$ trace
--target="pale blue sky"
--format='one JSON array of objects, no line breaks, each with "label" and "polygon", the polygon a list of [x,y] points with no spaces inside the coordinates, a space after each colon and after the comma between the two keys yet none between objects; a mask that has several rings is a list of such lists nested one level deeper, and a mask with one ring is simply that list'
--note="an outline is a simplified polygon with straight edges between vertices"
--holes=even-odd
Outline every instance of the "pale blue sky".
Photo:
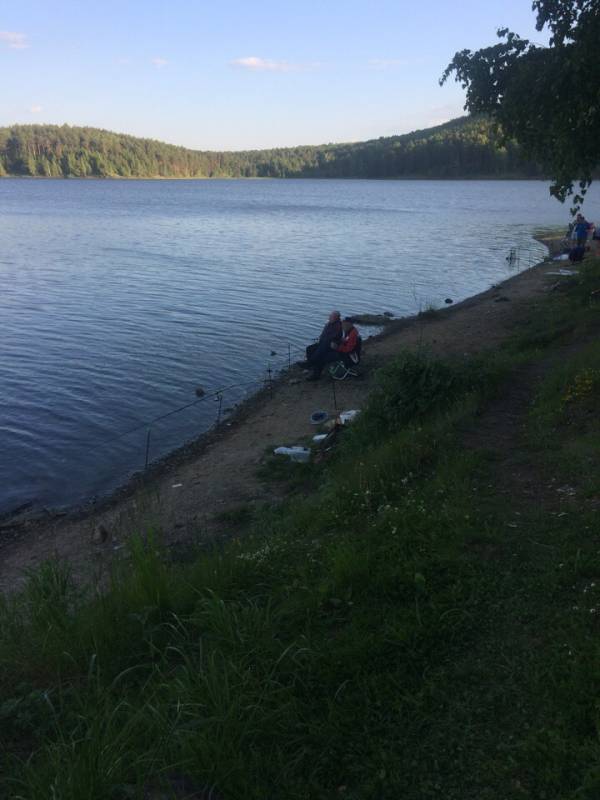
[{"label": "pale blue sky", "polygon": [[0,102],[0,125],[37,122],[95,126],[201,149],[237,149],[362,140],[427,127],[461,115],[464,99],[460,87],[452,82],[440,88],[437,80],[456,50],[491,44],[497,27],[506,26],[539,42],[546,38],[535,31],[530,0],[412,0],[311,0],[279,2],[272,0],[205,2],[201,0],[106,0],[94,3],[89,0],[22,0],[0,8],[0,69],[4,78]]}]

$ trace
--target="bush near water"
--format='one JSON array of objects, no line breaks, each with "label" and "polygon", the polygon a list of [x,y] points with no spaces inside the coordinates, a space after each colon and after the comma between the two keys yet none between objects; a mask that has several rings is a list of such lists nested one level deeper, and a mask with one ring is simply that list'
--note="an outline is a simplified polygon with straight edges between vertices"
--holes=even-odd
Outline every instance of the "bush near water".
[{"label": "bush near water", "polygon": [[[566,292],[550,293],[503,347],[479,359],[440,360],[423,352],[402,354],[382,372],[368,408],[345,434],[333,461],[325,465],[286,465],[288,480],[315,487],[312,495],[293,494],[283,507],[238,515],[245,534],[178,564],[166,560],[157,534],[142,532],[132,538],[129,556],[100,596],[74,586],[65,564],[50,562],[31,572],[26,588],[0,605],[0,796],[11,798],[75,800],[117,798],[210,797],[238,800],[341,798],[496,800],[531,798],[592,800],[600,796],[599,696],[600,538],[600,423],[597,412],[600,395],[600,309],[590,302],[590,292],[600,286],[600,261],[587,261]],[[531,396],[515,423],[516,450],[509,458],[486,436],[474,447],[483,415],[506,398],[520,379]],[[520,469],[539,472],[549,495],[545,504],[518,491],[510,476]],[[527,385],[528,370],[534,370],[541,381]]]}]

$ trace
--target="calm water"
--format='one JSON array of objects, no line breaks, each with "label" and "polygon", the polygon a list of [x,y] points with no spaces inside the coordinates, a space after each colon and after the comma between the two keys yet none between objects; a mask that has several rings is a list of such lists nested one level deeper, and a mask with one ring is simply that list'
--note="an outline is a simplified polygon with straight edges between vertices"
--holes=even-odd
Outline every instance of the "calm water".
[{"label": "calm water", "polygon": [[[510,247],[521,247],[521,268],[545,253],[530,237],[536,226],[567,222],[567,210],[548,198],[546,185],[538,182],[210,181],[171,182],[49,181],[1,180],[0,313],[0,513],[30,501],[37,507],[75,503],[112,489],[144,465],[145,429],[116,440],[117,435],[193,399],[198,384],[209,391],[262,378],[269,360],[275,368],[287,359],[288,341],[296,348],[317,333],[330,308],[339,307],[343,313],[389,310],[400,316],[449,297],[459,300],[486,288],[515,271],[505,261]],[[150,457],[158,458],[213,424],[218,404],[210,399],[153,427]],[[225,392],[223,406],[229,407],[255,389],[249,385]]]}]

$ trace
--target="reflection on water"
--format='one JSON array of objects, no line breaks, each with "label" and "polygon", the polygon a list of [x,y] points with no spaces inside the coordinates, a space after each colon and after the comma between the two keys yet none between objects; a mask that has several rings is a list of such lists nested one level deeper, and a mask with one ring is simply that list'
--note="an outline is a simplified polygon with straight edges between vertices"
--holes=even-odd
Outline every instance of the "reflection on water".
[{"label": "reflection on water", "polygon": [[[193,399],[198,384],[208,391],[263,378],[269,361],[274,369],[287,364],[289,343],[292,358],[317,333],[331,307],[347,313],[392,311],[398,317],[451,297],[457,302],[512,273],[506,257],[511,247],[520,248],[520,269],[538,260],[545,250],[530,238],[535,227],[565,221],[566,210],[547,198],[547,187],[540,182],[246,181],[0,181],[0,209],[3,233],[0,254],[1,393],[0,400],[0,512],[32,500],[37,506],[73,503],[113,488],[145,463],[145,430],[115,441],[115,435]],[[216,420],[216,403],[210,399],[162,422],[153,432],[152,457],[158,457],[205,429]],[[248,385],[229,390],[223,404],[230,407],[254,389]]]}]

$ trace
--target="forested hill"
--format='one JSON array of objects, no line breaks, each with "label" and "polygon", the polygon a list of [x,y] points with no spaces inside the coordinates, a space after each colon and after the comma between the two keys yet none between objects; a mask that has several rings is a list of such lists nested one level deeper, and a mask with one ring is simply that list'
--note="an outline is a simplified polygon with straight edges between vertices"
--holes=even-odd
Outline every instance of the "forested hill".
[{"label": "forested hill", "polygon": [[0,175],[60,177],[166,177],[189,178],[212,177],[310,177],[385,178],[540,177],[540,172],[536,165],[523,161],[515,144],[501,145],[490,123],[482,118],[463,117],[436,127],[398,136],[384,137],[366,142],[235,152],[196,151],[148,139],[143,139],[93,128],[46,125],[17,125],[0,129]]}]

